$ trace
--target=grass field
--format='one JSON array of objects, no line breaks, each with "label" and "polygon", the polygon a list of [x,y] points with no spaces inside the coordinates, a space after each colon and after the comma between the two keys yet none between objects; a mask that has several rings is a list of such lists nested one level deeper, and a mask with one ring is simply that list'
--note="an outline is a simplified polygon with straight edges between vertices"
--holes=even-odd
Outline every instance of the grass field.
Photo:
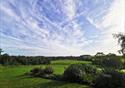
[{"label": "grass field", "polygon": [[[89,88],[85,85],[74,83],[70,83],[61,81],[57,81],[51,80],[40,78],[33,78],[25,76],[23,76],[24,73],[29,72],[32,68],[37,67],[43,67],[46,65],[32,65],[28,66],[7,66],[9,67],[5,66],[7,67],[3,66],[0,66],[0,88]],[[61,74],[63,73],[65,68],[69,65],[71,64],[78,63],[91,64],[90,62],[84,61],[67,60],[66,60],[60,60],[56,61],[53,61],[52,64],[51,64],[54,69],[54,74]]]}]

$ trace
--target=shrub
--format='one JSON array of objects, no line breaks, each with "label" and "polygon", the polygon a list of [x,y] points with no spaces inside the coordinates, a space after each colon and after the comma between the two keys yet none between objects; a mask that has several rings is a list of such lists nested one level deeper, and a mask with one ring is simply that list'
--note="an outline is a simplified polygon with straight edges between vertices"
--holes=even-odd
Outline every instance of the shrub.
[{"label": "shrub", "polygon": [[44,71],[46,74],[52,74],[53,72],[53,68],[50,66],[49,66],[45,68]]},{"label": "shrub", "polygon": [[40,68],[34,68],[30,71],[30,75],[36,77],[41,77],[45,74],[44,69]]},{"label": "shrub", "polygon": [[36,77],[49,77],[49,75],[53,73],[53,69],[50,65],[49,67],[47,67],[43,69],[44,68],[40,68],[36,67],[38,68],[34,68],[30,71],[29,75]]},{"label": "shrub", "polygon": [[97,72],[96,68],[93,67],[89,65],[81,64],[73,64],[71,65],[65,70],[63,75],[63,79],[66,80],[73,82],[77,82],[81,83],[85,82],[83,83],[91,83],[93,79],[94,79],[97,74]]},{"label": "shrub", "polygon": [[95,64],[105,68],[119,69],[122,69],[123,67],[123,63],[121,59],[116,57],[117,56],[109,56],[111,57],[107,56],[102,56],[104,57],[95,57],[94,61],[93,59],[93,64]]},{"label": "shrub", "polygon": [[117,58],[108,58],[104,60],[102,66],[104,67],[108,67],[116,69],[120,69],[123,68],[123,64],[121,60]]},{"label": "shrub", "polygon": [[103,73],[96,78],[94,82],[93,88],[125,88],[125,74],[120,73],[115,71],[109,71],[111,72],[107,72]]}]

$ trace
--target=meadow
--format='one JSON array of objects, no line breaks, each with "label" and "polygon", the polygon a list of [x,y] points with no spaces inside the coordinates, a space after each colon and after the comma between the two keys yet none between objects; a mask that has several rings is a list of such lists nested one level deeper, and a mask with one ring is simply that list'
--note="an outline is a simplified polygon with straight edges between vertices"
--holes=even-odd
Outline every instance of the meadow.
[{"label": "meadow", "polygon": [[[72,83],[61,81],[52,80],[41,78],[36,78],[25,76],[24,74],[28,72],[33,68],[38,67],[43,67],[47,65],[27,65],[11,66],[4,66],[0,65],[0,88],[90,88],[86,85],[76,83]],[[84,61],[70,60],[54,60],[56,61],[52,61],[50,65],[54,68],[54,74],[60,75],[64,73],[65,68],[72,64],[79,63],[90,64],[92,63],[88,61]]]}]

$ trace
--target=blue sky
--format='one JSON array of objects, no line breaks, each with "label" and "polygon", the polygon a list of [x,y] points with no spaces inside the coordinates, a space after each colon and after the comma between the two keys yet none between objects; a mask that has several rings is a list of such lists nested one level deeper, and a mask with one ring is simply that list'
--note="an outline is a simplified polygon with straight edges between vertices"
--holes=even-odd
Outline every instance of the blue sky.
[{"label": "blue sky", "polygon": [[34,56],[38,55],[51,56],[66,56],[73,55],[75,56],[83,54],[95,54],[96,52],[113,53],[117,53],[117,51],[120,47],[117,44],[117,42],[112,36],[113,33],[124,32],[124,24],[125,20],[124,16],[125,11],[124,7],[125,1],[123,0],[0,0],[0,46],[3,50],[11,55],[28,55]]}]

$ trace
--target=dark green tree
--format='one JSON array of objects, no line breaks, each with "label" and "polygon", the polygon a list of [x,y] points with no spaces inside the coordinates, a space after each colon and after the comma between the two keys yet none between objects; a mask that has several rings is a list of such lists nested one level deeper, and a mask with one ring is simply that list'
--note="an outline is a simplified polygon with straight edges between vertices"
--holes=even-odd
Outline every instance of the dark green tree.
[{"label": "dark green tree", "polygon": [[3,51],[0,47],[0,56]]},{"label": "dark green tree", "polygon": [[120,53],[124,54],[122,55],[125,56],[125,33],[118,33],[120,34],[115,34],[114,37],[118,39],[118,43],[120,44],[121,48],[119,51],[119,53]]},{"label": "dark green tree", "polygon": [[96,52],[98,53],[94,56],[104,56],[106,55],[102,52]]},{"label": "dark green tree", "polygon": [[119,51],[119,53],[123,54],[124,62],[124,69],[125,67],[125,33],[118,33],[120,34],[115,34],[114,37],[118,39],[118,44],[120,44],[121,48]]}]

